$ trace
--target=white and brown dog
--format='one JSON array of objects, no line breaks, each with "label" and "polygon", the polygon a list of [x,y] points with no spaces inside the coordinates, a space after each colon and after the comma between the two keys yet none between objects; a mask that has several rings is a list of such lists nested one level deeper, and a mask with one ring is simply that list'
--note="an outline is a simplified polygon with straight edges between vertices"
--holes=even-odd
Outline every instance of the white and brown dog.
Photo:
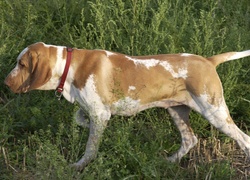
[{"label": "white and brown dog", "polygon": [[[222,85],[216,70],[216,66],[224,62],[248,56],[250,56],[250,50],[241,52],[232,52],[221,54],[206,58],[197,55],[187,54],[168,54],[144,56],[131,56],[103,50],[93,50],[75,49],[68,51],[66,47],[60,46],[47,45],[43,43],[36,43],[25,48],[20,54],[17,59],[17,64],[4,81],[14,93],[24,93],[33,89],[48,90],[56,89],[60,93],[70,102],[77,101],[81,107],[77,114],[77,118],[80,123],[85,124],[84,119],[84,110],[89,113],[90,120],[89,125],[90,131],[85,153],[83,157],[74,165],[77,169],[81,170],[91,161],[96,157],[99,145],[103,132],[106,127],[111,115],[115,114],[128,116],[133,115],[143,110],[153,107],[160,107],[168,110],[181,134],[182,140],[180,149],[168,159],[171,161],[179,161],[190,149],[196,145],[197,140],[189,124],[189,115],[191,108],[204,116],[209,122],[219,130],[235,140],[248,156],[250,156],[250,137],[241,131],[235,124],[230,115],[224,99]],[[58,89],[58,86],[64,73],[65,85]],[[66,69],[68,65],[68,74]]]}]

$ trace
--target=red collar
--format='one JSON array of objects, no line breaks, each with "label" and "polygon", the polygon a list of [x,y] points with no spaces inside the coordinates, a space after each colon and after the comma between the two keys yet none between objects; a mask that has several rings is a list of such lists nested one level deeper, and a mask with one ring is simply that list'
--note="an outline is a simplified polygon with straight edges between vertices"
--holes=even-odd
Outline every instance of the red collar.
[{"label": "red collar", "polygon": [[71,60],[72,53],[73,49],[68,47],[67,48],[67,56],[66,63],[63,74],[62,75],[60,83],[56,89],[55,94],[58,99],[59,101],[62,95],[64,85],[68,72]]}]

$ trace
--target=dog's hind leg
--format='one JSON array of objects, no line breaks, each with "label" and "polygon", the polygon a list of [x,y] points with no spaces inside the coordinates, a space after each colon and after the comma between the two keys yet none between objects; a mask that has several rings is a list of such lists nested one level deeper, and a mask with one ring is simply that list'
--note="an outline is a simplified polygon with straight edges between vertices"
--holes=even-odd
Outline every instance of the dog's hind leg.
[{"label": "dog's hind leg", "polygon": [[216,99],[216,104],[215,101],[209,102],[207,94],[206,97],[201,96],[199,97],[193,97],[194,102],[195,100],[195,106],[194,104],[193,108],[200,113],[214,126],[219,130],[227,135],[236,141],[244,152],[245,152],[248,157],[250,157],[250,137],[240,130],[236,125],[232,119],[229,113],[229,111],[227,107],[223,97],[221,98],[209,98],[212,99]]},{"label": "dog's hind leg", "polygon": [[197,143],[197,139],[192,130],[190,126],[189,118],[190,108],[184,105],[180,106],[177,106],[169,108],[168,107],[168,111],[172,117],[177,127],[180,132],[182,140],[180,149],[174,154],[172,156],[168,157],[168,160],[172,162],[180,161],[182,157],[188,153],[190,149],[196,145]]}]

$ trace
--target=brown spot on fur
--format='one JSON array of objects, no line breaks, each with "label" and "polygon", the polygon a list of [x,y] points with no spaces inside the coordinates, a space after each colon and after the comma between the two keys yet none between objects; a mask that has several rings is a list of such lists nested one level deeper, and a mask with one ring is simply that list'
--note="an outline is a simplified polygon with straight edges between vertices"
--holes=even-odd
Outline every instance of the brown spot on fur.
[{"label": "brown spot on fur", "polygon": [[[142,104],[169,98],[174,97],[180,96],[184,93],[186,88],[184,82],[183,78],[174,78],[169,71],[167,71],[164,67],[160,65],[156,65],[149,68],[142,64],[136,64],[125,56],[120,54],[109,58],[112,63],[112,69],[113,79],[112,83],[113,97],[113,102],[120,98],[129,96],[133,99],[140,99]],[[173,55],[160,55],[158,56],[145,56],[131,57],[140,60],[156,59],[157,60],[168,60],[169,63],[172,63]],[[128,92],[129,86],[135,86],[135,91],[134,89],[132,94]],[[165,78],[154,78],[156,77],[167,77]]]},{"label": "brown spot on fur", "polygon": [[72,60],[73,58],[75,62],[73,63],[77,63],[77,66],[75,72],[74,79],[73,83],[76,88],[81,89],[84,87],[89,75],[93,74],[97,74],[101,68],[100,64],[104,55],[102,52],[93,50],[77,50],[73,52],[73,55]]},{"label": "brown spot on fur", "polygon": [[227,123],[232,124],[234,124],[234,122],[231,117],[229,117],[226,119]]}]

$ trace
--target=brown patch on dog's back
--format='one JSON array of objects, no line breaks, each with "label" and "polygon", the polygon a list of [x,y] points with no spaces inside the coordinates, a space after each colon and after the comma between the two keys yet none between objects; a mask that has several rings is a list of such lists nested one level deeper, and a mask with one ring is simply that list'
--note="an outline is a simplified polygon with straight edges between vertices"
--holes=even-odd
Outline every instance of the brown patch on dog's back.
[{"label": "brown patch on dog's back", "polygon": [[91,74],[97,74],[97,71],[101,68],[100,65],[102,57],[104,54],[99,51],[93,50],[74,50],[73,56],[72,57],[74,61],[78,64],[76,69],[75,72],[74,79],[73,83],[76,88],[81,89],[85,87],[86,82],[88,78]]},{"label": "brown patch on dog's back", "polygon": [[[112,72],[114,79],[112,84],[113,96],[114,101],[125,97],[129,97],[133,99],[140,99],[142,104],[169,98],[173,97],[179,99],[177,96],[183,96],[182,93],[186,88],[184,83],[184,79],[180,78],[174,78],[170,72],[165,69],[162,65],[156,64],[150,67],[146,66],[147,62],[150,63],[150,60],[163,61],[171,62],[167,60],[174,59],[175,55],[167,55],[148,56],[128,57],[121,54],[117,54],[109,58],[112,63]],[[137,65],[134,61],[129,59],[129,58],[141,61]],[[134,91],[129,91],[130,86],[134,87]],[[145,64],[141,63],[145,60]]]}]

